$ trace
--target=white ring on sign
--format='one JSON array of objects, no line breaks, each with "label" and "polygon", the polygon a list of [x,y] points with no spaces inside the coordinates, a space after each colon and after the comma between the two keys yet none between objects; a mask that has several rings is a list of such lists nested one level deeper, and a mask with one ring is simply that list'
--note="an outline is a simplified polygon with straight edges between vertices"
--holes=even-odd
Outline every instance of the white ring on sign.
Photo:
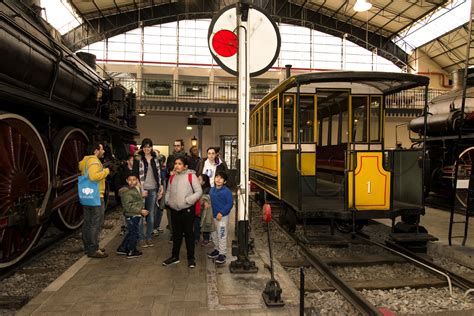
[{"label": "white ring on sign", "polygon": [[[250,52],[248,58],[251,78],[265,73],[275,62],[279,54],[281,42],[280,34],[276,23],[261,9],[254,6],[249,9],[247,26],[249,34],[249,48]],[[211,54],[216,62],[225,70],[233,75],[237,75],[237,53],[229,57],[225,57],[218,53],[212,44],[214,37],[219,31],[226,30],[236,33],[237,23],[237,13],[235,4],[224,8],[212,18],[208,34],[208,44]],[[227,44],[230,50],[236,49],[233,43],[230,39]]]}]

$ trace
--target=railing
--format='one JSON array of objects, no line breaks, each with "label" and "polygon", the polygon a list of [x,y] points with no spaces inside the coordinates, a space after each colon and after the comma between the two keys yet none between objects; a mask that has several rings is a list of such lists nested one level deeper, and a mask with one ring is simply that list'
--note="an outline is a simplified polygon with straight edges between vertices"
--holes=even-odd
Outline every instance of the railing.
[{"label": "railing", "polygon": [[[386,108],[391,109],[424,109],[425,89],[423,88],[416,88],[414,89],[407,90],[388,96],[386,99]],[[428,101],[438,96],[447,92],[447,90],[435,89],[428,89]]]},{"label": "railing", "polygon": [[[129,90],[132,89],[136,92],[138,101],[161,101],[207,103],[232,104],[236,104],[238,95],[238,83],[230,82],[189,81],[185,80],[135,79],[120,79],[115,78],[115,83],[120,84]],[[424,88],[417,88],[404,91],[387,97],[386,102],[388,109],[423,109],[424,103]],[[259,101],[277,85],[275,84],[258,84],[251,84],[250,99],[250,104],[255,104]],[[428,101],[437,96],[447,92],[446,90],[434,89],[429,89],[428,94]]]},{"label": "railing", "polygon": [[[205,102],[231,104],[236,104],[238,95],[238,87],[237,83],[227,82],[187,81],[188,80],[166,80],[144,79],[140,80],[130,79],[116,79],[115,82],[121,84],[129,90],[132,89],[137,92],[137,99],[144,101],[154,101],[158,100],[180,102]],[[257,84],[251,87],[251,92],[250,103],[255,104],[277,85],[265,85]]]}]

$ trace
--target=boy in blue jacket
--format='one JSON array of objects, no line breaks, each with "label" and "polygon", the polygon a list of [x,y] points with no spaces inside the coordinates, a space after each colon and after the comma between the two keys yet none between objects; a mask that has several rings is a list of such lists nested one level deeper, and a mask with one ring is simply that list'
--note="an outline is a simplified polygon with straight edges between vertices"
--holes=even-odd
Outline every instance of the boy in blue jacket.
[{"label": "boy in blue jacket", "polygon": [[214,242],[215,249],[207,255],[210,258],[216,258],[215,263],[222,264],[226,262],[227,235],[230,212],[233,206],[233,198],[231,190],[225,185],[227,178],[227,174],[222,171],[217,171],[214,180],[215,186],[211,188],[209,193],[213,210],[213,216],[216,229],[212,234],[212,238]]}]

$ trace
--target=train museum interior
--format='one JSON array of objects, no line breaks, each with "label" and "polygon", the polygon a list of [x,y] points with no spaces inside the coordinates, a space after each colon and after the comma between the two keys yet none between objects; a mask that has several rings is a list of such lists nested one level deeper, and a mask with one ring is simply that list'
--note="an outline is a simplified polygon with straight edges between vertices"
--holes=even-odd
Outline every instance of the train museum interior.
[{"label": "train museum interior", "polygon": [[474,315],[474,6],[471,0],[0,0],[0,283],[0,315],[446,315]]}]

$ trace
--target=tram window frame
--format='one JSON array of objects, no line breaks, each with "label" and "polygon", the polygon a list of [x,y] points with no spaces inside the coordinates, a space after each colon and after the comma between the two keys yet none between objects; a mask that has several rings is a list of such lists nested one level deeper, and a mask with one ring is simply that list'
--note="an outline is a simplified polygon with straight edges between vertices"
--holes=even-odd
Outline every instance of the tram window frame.
[{"label": "tram window frame", "polygon": [[[303,105],[302,99],[312,99],[312,115],[310,116],[311,120],[310,128],[305,128],[306,124],[308,121],[309,117],[301,118],[300,117],[301,125],[299,129],[303,131],[301,134],[301,143],[314,143],[315,137],[314,129],[315,115],[315,106],[316,106],[314,98],[314,94],[301,94],[300,97],[300,115],[303,115],[303,113],[306,113],[307,109],[306,110],[305,108],[303,112],[302,104]],[[304,132],[310,131],[310,134],[308,139],[304,139],[306,138],[306,133]]]},{"label": "tram window frame", "polygon": [[[281,126],[282,130],[282,143],[295,143],[295,115],[296,95],[294,94],[283,94],[283,109],[281,117],[282,122]],[[287,129],[287,125],[285,125],[285,119],[287,115],[287,110],[290,106],[291,108],[291,129],[288,134],[292,137],[290,138],[285,138],[285,137],[287,133],[286,127]],[[291,97],[292,99],[292,103],[287,104],[286,99],[287,101],[286,97]]]},{"label": "tram window frame", "polygon": [[[371,143],[380,143],[381,141],[381,134],[383,122],[382,108],[383,102],[383,96],[381,95],[371,95],[370,97],[369,124],[369,139]],[[376,117],[371,114],[375,111],[372,111],[373,107],[372,108],[374,99],[379,99],[378,109],[377,114],[378,112],[378,116]],[[372,118],[377,118],[377,130],[375,131],[374,132],[373,125],[374,127]],[[372,138],[374,134],[376,134],[376,138]]]},{"label": "tram window frame", "polygon": [[270,102],[270,111],[271,115],[270,120],[271,124],[270,125],[270,143],[275,143],[277,142],[278,134],[278,98],[274,97]]},{"label": "tram window frame", "polygon": [[[369,143],[368,138],[370,124],[368,116],[369,100],[370,100],[369,95],[351,95],[351,142],[354,143],[365,143],[365,144]],[[362,108],[361,114],[362,112],[364,115],[362,118],[362,133],[355,133],[356,129],[355,130],[356,124],[354,123],[359,123],[359,118],[356,122],[355,114],[356,110]],[[354,105],[354,99],[365,99],[365,103],[361,103],[361,105],[356,107]],[[358,139],[359,135],[363,135],[362,139]]]}]

